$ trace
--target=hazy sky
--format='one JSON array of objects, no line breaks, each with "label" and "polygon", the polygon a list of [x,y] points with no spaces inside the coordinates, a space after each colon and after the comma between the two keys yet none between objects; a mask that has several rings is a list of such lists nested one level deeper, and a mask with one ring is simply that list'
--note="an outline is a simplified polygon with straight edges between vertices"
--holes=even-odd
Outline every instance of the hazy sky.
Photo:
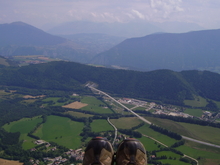
[{"label": "hazy sky", "polygon": [[75,21],[78,20],[88,20],[98,22],[112,22],[116,21],[121,22],[126,22],[138,20],[153,22],[177,21],[182,22],[195,23],[205,28],[220,28],[220,0],[0,0],[0,23],[10,23],[16,21],[21,21],[38,27],[42,27],[46,24],[51,24]]}]

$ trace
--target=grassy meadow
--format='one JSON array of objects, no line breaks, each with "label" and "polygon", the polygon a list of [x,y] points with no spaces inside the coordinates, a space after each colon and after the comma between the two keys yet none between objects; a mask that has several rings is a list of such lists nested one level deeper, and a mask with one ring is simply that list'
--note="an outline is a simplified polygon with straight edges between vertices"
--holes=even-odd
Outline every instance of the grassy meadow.
[{"label": "grassy meadow", "polygon": [[178,141],[165,135],[161,134],[158,132],[156,132],[150,128],[149,129],[149,125],[145,124],[145,125],[137,129],[137,131],[141,132],[143,134],[151,137],[159,141],[168,146],[170,146],[176,142]]},{"label": "grassy meadow", "polygon": [[201,109],[194,109],[188,108],[183,112],[193,116],[197,117],[201,117],[203,113],[203,110]]},{"label": "grassy meadow", "polygon": [[194,148],[184,145],[182,146],[181,146],[177,148],[176,149],[184,153],[185,154],[197,159],[198,158],[200,159],[199,162],[200,165],[210,165],[205,163],[207,162],[207,161],[212,159],[212,161],[217,163],[218,164],[213,163],[212,165],[219,165],[220,163],[219,153],[220,152],[216,153],[209,151],[204,150],[206,149],[202,150],[197,148]]},{"label": "grassy meadow", "polygon": [[53,141],[61,145],[74,149],[80,147],[81,143],[81,138],[79,135],[81,132],[83,128],[84,124],[80,122],[71,121],[69,118],[62,117],[56,116],[48,116],[47,122],[42,125],[34,134],[35,135],[46,141]]},{"label": "grassy meadow", "polygon": [[110,120],[112,123],[113,124],[118,128],[125,129],[129,129],[138,125],[141,123],[141,119],[140,121],[137,117],[121,117],[123,118],[115,119],[110,119]]},{"label": "grassy meadow", "polygon": [[97,99],[97,98],[90,96],[85,96],[87,97],[83,97],[81,100],[82,103],[85,103],[89,105],[87,106],[86,106],[80,109],[83,109],[81,110],[91,111],[102,114],[109,113],[113,113],[112,110],[111,110],[108,108],[106,108],[107,106],[105,103],[100,100]]},{"label": "grassy meadow", "polygon": [[220,145],[220,129],[218,128],[211,127],[207,126],[202,126],[194,124],[185,123],[179,122],[175,122],[170,120],[164,119],[155,118],[147,117],[148,120],[160,126],[169,130],[177,133],[181,135],[187,136],[193,138],[203,141]]},{"label": "grassy meadow", "polygon": [[101,119],[97,120],[95,120],[92,122],[90,126],[91,126],[93,132],[97,132],[112,131],[110,130],[114,131],[114,128],[109,124],[107,120]]},{"label": "grassy meadow", "polygon": [[6,131],[11,132],[19,132],[21,133],[20,137],[20,141],[23,141],[22,146],[25,149],[29,149],[35,147],[33,146],[37,146],[32,142],[35,141],[33,138],[31,138],[28,136],[27,135],[37,124],[42,122],[42,118],[38,117],[34,117],[36,118],[24,118],[20,120],[12,122],[9,124],[4,125],[3,127]]},{"label": "grassy meadow", "polygon": [[209,103],[206,101],[207,100],[203,98],[199,96],[200,97],[196,96],[194,100],[186,100],[185,99],[184,104],[187,105],[194,107],[204,107]]},{"label": "grassy meadow", "polygon": [[159,150],[159,147],[158,146],[160,145],[151,139],[143,136],[142,138],[138,138],[138,140],[140,140],[145,147],[146,150],[148,151]]}]

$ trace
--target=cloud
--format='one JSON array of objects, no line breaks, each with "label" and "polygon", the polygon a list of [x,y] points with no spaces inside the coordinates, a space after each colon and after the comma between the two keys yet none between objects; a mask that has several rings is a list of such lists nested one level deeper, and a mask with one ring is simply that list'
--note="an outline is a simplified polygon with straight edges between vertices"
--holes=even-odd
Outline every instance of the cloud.
[{"label": "cloud", "polygon": [[138,11],[133,9],[132,10],[132,11],[137,17],[141,19],[145,19],[145,16]]},{"label": "cloud", "polygon": [[189,22],[193,22],[201,25],[208,26],[216,25],[214,26],[217,27],[217,22],[220,25],[218,15],[220,15],[220,1],[216,0],[1,0],[0,11],[0,23],[7,23],[15,21],[21,21],[35,25],[42,25],[48,23],[58,23],[69,22],[79,20],[86,20],[100,22],[127,22],[135,20],[141,20],[153,22],[176,21]]},{"label": "cloud", "polygon": [[181,7],[182,1],[183,0],[151,0],[150,2],[152,10],[153,8],[155,13],[160,13],[164,18],[168,17],[171,13],[177,12],[181,12],[185,10]]}]

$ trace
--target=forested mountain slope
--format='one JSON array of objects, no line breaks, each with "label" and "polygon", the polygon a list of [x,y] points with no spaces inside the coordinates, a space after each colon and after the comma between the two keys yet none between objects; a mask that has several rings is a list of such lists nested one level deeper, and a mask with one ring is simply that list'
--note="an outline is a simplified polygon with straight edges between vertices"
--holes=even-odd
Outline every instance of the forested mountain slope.
[{"label": "forested mountain slope", "polygon": [[199,69],[213,70],[220,67],[219,62],[220,62],[220,58],[219,54],[220,50],[220,29],[216,30],[207,30],[176,34],[174,33],[164,33],[148,35],[144,37],[134,38],[128,39],[111,49],[105,52],[99,54],[90,62],[92,63],[104,65],[108,66],[115,65],[132,69],[148,71],[159,69],[169,69],[177,71]]},{"label": "forested mountain slope", "polygon": [[17,68],[2,68],[0,71],[0,85],[14,86],[18,86],[37,89],[52,89],[56,90],[79,91],[85,90],[84,85],[89,81],[91,81],[98,84],[99,89],[116,96],[130,97],[156,100],[176,104],[183,104],[184,99],[193,99],[193,95],[199,95],[206,98],[220,101],[220,76],[219,74],[206,71],[192,71],[176,72],[168,70],[159,70],[148,72],[144,72],[120,70],[111,69],[89,66],[71,62],[52,62],[44,64],[32,65]]}]

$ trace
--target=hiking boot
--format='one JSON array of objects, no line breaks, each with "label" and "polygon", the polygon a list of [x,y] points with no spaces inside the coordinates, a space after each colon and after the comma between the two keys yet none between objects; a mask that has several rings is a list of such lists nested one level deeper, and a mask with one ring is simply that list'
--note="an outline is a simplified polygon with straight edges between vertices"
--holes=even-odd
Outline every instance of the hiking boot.
[{"label": "hiking boot", "polygon": [[106,138],[100,137],[96,137],[89,141],[88,145],[85,150],[85,153],[83,161],[83,165],[111,165],[113,162],[113,158],[114,152],[112,147],[110,143]]},{"label": "hiking boot", "polygon": [[147,165],[147,162],[146,151],[143,145],[139,140],[131,138],[127,138],[129,139],[126,139],[119,144],[116,154],[116,165]]}]

